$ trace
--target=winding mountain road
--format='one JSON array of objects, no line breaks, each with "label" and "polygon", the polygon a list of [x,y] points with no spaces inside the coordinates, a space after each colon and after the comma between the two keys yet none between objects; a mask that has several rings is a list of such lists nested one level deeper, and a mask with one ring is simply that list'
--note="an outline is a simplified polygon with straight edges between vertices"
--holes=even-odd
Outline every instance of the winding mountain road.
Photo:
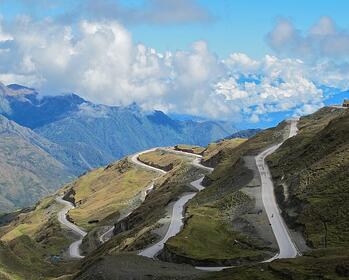
[{"label": "winding mountain road", "polygon": [[[261,178],[262,194],[262,199],[266,212],[279,247],[279,253],[264,262],[270,262],[276,259],[289,258],[294,258],[300,254],[290,235],[286,225],[280,213],[274,194],[274,188],[269,169],[265,161],[265,158],[274,152],[282,145],[284,141],[296,135],[298,130],[297,125],[298,119],[290,120],[290,130],[288,138],[281,143],[274,145],[260,153],[255,158]],[[169,229],[162,240],[139,253],[139,255],[151,258],[153,258],[163,249],[164,245],[169,238],[174,236],[179,233],[183,225],[184,211],[184,207],[187,202],[194,197],[198,193],[190,193],[180,198],[175,204],[172,211],[172,215]],[[173,152],[184,154],[196,157],[191,164],[210,171],[210,173],[213,169],[202,165],[200,162],[201,156],[181,151],[171,150]],[[200,191],[204,189],[202,185],[203,177],[190,183],[191,185]],[[232,267],[196,267],[197,269],[211,271],[218,271]],[[144,167],[150,167],[143,163],[139,162],[137,158],[139,154],[133,157],[133,162],[141,165]]]},{"label": "winding mountain road", "polygon": [[[269,169],[264,159],[278,149],[283,142],[272,146],[259,154],[255,158],[257,167],[261,177],[262,199],[268,218],[277,241],[279,248],[279,253],[273,257],[263,262],[270,262],[276,259],[289,258],[293,258],[300,254],[296,247],[295,243],[293,242],[286,225],[280,213],[274,194],[274,188]],[[139,255],[150,258],[154,258],[163,248],[168,239],[178,234],[183,227],[184,211],[185,204],[195,196],[198,192],[192,192],[184,195],[177,200],[173,206],[170,224],[165,236],[158,242],[140,252]],[[72,243],[69,248],[69,255],[73,258],[83,258],[79,249],[83,238],[87,233],[66,219],[67,212],[75,207],[73,204],[59,197],[55,199],[66,207],[58,213],[58,220],[82,238]],[[142,154],[154,151],[159,148],[154,148],[135,154],[130,158],[133,163],[145,168],[161,173],[162,175],[167,173],[166,171],[146,164],[137,159]],[[183,154],[195,157],[192,163],[195,166],[212,172],[213,168],[203,166],[200,162],[202,156],[186,152],[165,148],[171,152]],[[205,188],[202,184],[204,176],[191,182],[191,185],[199,191]],[[297,120],[290,120],[290,127],[289,138],[297,134]],[[112,227],[99,237],[102,243],[109,239],[112,233],[113,227]],[[195,267],[200,270],[217,271],[232,267]],[[154,187],[154,182],[152,182],[143,195],[144,200],[147,195]],[[133,212],[131,211],[122,218],[124,218]]]},{"label": "winding mountain road", "polygon": [[[258,170],[260,174],[261,179],[262,193],[262,198],[263,204],[267,214],[268,218],[276,239],[279,249],[279,253],[272,258],[265,262],[270,262],[276,259],[289,258],[293,258],[300,254],[297,249],[295,243],[293,242],[286,225],[280,213],[276,200],[274,192],[274,187],[269,169],[265,161],[266,157],[270,155],[274,152],[281,146],[283,142],[273,146],[258,154],[255,158]],[[291,120],[289,136],[288,138],[292,137],[296,135],[298,130],[297,127],[297,120]]]},{"label": "winding mountain road", "polygon": [[67,214],[70,210],[75,208],[73,204],[70,202],[65,200],[61,197],[57,197],[56,200],[59,203],[65,206],[62,210],[58,212],[58,221],[62,224],[70,229],[77,235],[80,237],[78,240],[73,242],[69,247],[69,256],[72,258],[76,258],[80,259],[85,257],[80,254],[80,249],[79,249],[82,242],[83,237],[87,235],[87,233],[74,224],[67,220],[66,216]]},{"label": "winding mountain road", "polygon": [[[154,258],[164,247],[164,245],[168,240],[170,238],[178,234],[183,226],[184,210],[185,204],[195,196],[198,192],[193,192],[184,195],[177,200],[172,208],[171,219],[169,227],[164,237],[160,241],[153,245],[140,252],[139,255],[150,258]],[[178,153],[191,156],[196,158],[192,162],[193,165],[202,168],[206,170],[212,171],[213,169],[202,165],[200,162],[202,156],[190,153],[178,151],[167,148],[165,149],[171,152]],[[202,183],[204,176],[199,179],[192,182],[191,181],[191,185],[199,191],[203,190],[204,188],[201,183]],[[146,152],[142,152],[135,155],[131,158],[134,163],[148,168],[149,166],[139,161],[138,158],[139,155]],[[167,172],[157,168],[155,168],[156,170],[161,171],[166,174]],[[151,151],[157,150],[155,149],[149,150]],[[154,170],[153,166],[152,169]]]}]

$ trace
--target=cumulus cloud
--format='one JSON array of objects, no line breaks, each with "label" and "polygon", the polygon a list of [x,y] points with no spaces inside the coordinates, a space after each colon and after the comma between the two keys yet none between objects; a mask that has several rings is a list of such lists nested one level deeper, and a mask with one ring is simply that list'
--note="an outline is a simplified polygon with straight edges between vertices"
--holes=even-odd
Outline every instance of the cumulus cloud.
[{"label": "cumulus cloud", "polygon": [[[309,113],[322,106],[324,97],[322,90],[318,88],[318,84],[344,87],[349,84],[348,80],[344,75],[349,66],[342,64],[342,72],[329,62],[314,65],[310,65],[299,59],[291,58],[283,58],[267,55],[258,61],[242,53],[233,53],[222,61],[210,50],[205,41],[194,42],[188,51],[165,52],[161,53],[142,44],[135,44],[129,31],[116,20],[83,20],[72,26],[60,23],[49,18],[38,21],[26,16],[20,16],[10,25],[0,24],[0,34],[6,34],[0,42],[0,80],[6,83],[19,83],[36,88],[45,94],[56,94],[64,92],[74,92],[91,101],[111,105],[128,105],[136,101],[144,110],[160,109],[165,111],[190,114],[222,119],[255,122],[268,119],[268,114],[278,112],[291,112],[295,114]],[[323,26],[314,29],[314,33],[330,33],[332,28]]]},{"label": "cumulus cloud", "polygon": [[307,59],[317,59],[330,58],[341,59],[349,57],[349,30],[339,28],[330,17],[322,17],[304,34],[296,28],[293,23],[288,19],[282,18],[278,20],[271,32],[268,33],[266,38],[269,46],[279,54],[294,56]]},{"label": "cumulus cloud", "polygon": [[283,59],[268,55],[259,61],[253,60],[242,54],[233,54],[224,62],[228,65],[230,72],[230,77],[226,77],[220,80],[215,86],[215,92],[224,96],[227,101],[238,105],[247,114],[252,122],[257,122],[265,115],[269,113],[294,110],[296,108],[300,109],[305,103],[314,110],[322,106],[323,93],[310,79],[307,78],[307,74],[303,67],[303,62],[299,60]]}]

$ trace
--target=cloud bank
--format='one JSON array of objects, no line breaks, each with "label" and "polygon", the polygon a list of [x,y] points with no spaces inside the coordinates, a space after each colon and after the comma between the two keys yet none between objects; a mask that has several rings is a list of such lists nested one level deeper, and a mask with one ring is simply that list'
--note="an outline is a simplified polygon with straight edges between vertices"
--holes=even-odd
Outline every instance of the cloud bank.
[{"label": "cloud bank", "polygon": [[339,28],[331,18],[324,16],[319,19],[305,34],[298,30],[290,20],[282,18],[278,20],[272,31],[268,33],[267,38],[268,43],[277,53],[310,59],[317,59],[330,58],[341,59],[349,57],[349,30]]},{"label": "cloud bank", "polygon": [[[67,25],[48,18],[39,22],[27,16],[21,16],[9,25],[4,23],[0,24],[0,81],[7,83],[19,83],[36,88],[46,94],[55,94],[65,92],[74,92],[91,101],[110,105],[128,105],[135,101],[145,110],[159,109],[168,112],[184,113],[221,119],[255,122],[267,119],[269,113],[286,112],[293,114],[309,113],[323,106],[324,95],[319,85],[332,86],[347,90],[349,81],[345,71],[346,64],[342,63],[341,67],[329,60],[318,63],[309,63],[297,58],[284,58],[268,55],[259,60],[255,60],[242,53],[233,53],[227,58],[222,60],[209,50],[205,41],[194,42],[189,51],[181,51],[161,53],[154,49],[141,44],[134,44],[132,36],[124,26],[113,20],[82,20],[73,26]],[[295,31],[284,22],[285,26],[277,27],[268,35],[275,46],[280,48],[295,36]],[[332,29],[325,24],[312,27],[315,33],[330,33]],[[285,31],[281,37],[276,36],[281,29]]]}]

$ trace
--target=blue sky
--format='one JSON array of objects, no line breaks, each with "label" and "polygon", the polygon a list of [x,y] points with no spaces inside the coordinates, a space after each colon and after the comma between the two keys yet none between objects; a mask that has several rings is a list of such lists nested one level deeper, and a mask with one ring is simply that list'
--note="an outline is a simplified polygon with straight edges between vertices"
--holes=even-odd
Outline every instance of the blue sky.
[{"label": "blue sky", "polygon": [[162,110],[169,113],[179,113],[217,119],[228,119],[253,125],[273,123],[280,118],[308,114],[335,100],[334,95],[349,90],[349,21],[347,16],[349,1],[278,0],[146,0],[0,0],[0,81],[6,84],[19,83],[35,88],[43,94],[57,94],[74,92],[93,102],[111,105],[128,105],[136,102],[145,110]]},{"label": "blue sky", "polygon": [[[126,23],[127,27],[132,32],[135,42],[140,42],[162,51],[169,50],[186,49],[194,40],[204,40],[208,42],[209,47],[222,58],[233,52],[243,52],[257,59],[271,51],[265,42],[265,35],[272,27],[279,16],[291,19],[299,30],[306,30],[321,16],[333,17],[338,25],[348,28],[349,24],[348,20],[349,2],[341,0],[324,1],[312,0],[288,0],[284,1],[276,0],[261,1],[257,0],[200,0],[196,2],[212,16],[212,20],[189,23],[160,24],[138,23]],[[37,18],[62,15],[68,13],[82,1],[62,0],[51,6],[42,6],[38,3],[51,3],[56,1],[37,1],[33,0],[21,1],[16,0],[6,1],[0,1],[1,13],[5,20],[9,20],[20,14],[28,14]],[[133,7],[140,7],[147,1],[141,0],[124,0],[119,2],[126,6]]]}]

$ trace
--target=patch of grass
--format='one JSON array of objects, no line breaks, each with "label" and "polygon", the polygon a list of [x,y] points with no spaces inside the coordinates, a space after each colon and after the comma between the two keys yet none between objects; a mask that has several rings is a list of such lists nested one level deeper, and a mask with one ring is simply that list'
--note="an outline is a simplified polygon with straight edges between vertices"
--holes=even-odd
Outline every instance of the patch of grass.
[{"label": "patch of grass", "polygon": [[[136,168],[125,159],[104,168],[100,168],[86,174],[66,187],[66,189],[73,189],[76,208],[69,211],[69,217],[79,226],[85,229],[89,230],[95,227],[101,221],[113,213],[119,212],[133,204],[139,202],[143,192],[151,182],[157,175],[153,172]],[[90,223],[94,221],[97,223]]]},{"label": "patch of grass", "polygon": [[73,270],[73,266],[69,264],[61,262],[56,264],[50,261],[50,258],[46,250],[41,247],[42,246],[25,235],[19,237],[14,239],[9,242],[5,243],[0,242],[0,271],[10,279],[24,279],[29,280],[46,279],[50,279],[61,276],[62,274],[69,273]]},{"label": "patch of grass", "polygon": [[1,228],[1,241],[8,243],[23,236],[27,236],[40,245],[45,250],[47,254],[56,255],[60,255],[61,251],[69,245],[72,239],[61,227],[57,219],[57,213],[61,210],[63,206],[57,203],[53,197],[47,197],[38,203],[34,210],[29,212],[18,215],[17,219],[13,220],[10,224]]},{"label": "patch of grass", "polygon": [[261,253],[250,245],[250,241],[244,236],[235,231],[228,225],[227,220],[233,215],[236,208],[247,202],[249,198],[241,192],[236,192],[218,201],[214,204],[210,204],[194,207],[189,207],[188,212],[189,217],[183,230],[177,235],[169,240],[166,244],[166,248],[177,255],[187,257],[196,260],[216,260],[216,261],[257,257],[261,257]]}]

